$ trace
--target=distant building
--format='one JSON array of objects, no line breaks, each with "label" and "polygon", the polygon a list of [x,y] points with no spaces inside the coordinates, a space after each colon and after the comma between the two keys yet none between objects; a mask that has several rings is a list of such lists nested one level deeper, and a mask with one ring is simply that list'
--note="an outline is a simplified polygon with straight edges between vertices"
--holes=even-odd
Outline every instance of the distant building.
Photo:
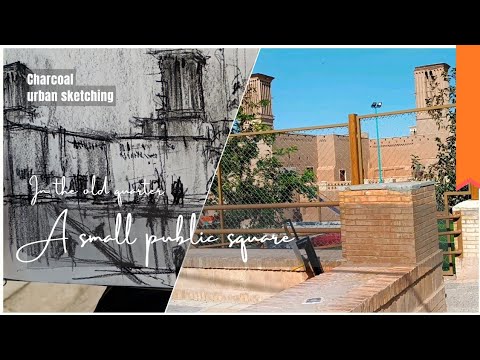
[{"label": "distant building", "polygon": [[[337,200],[338,194],[335,187],[350,183],[351,177],[351,166],[348,135],[311,135],[295,133],[278,135],[274,147],[282,148],[295,146],[298,150],[281,158],[286,169],[297,171],[301,173],[308,169],[314,170],[316,176],[321,200]],[[382,162],[382,174],[385,181],[404,181],[412,178],[412,155],[418,156],[420,163],[426,166],[436,162],[437,150],[436,136],[444,140],[448,135],[448,130],[444,127],[446,118],[442,118],[440,127],[428,112],[416,113],[416,125],[409,128],[409,135],[380,139]],[[449,70],[449,65],[443,63],[415,67],[414,72],[416,107],[421,108],[429,106],[426,99],[431,99],[435,95],[444,97],[445,103],[448,103],[448,91],[449,85],[442,75]],[[250,78],[249,89],[254,89],[253,93],[257,94],[255,100],[269,100],[269,105],[255,110],[257,118],[264,123],[275,127],[272,109],[271,83],[274,78],[263,74],[255,74]],[[376,139],[370,139],[368,133],[362,132],[363,169],[365,182],[378,182],[379,176]],[[331,209],[301,209],[304,221],[309,220],[330,220],[338,219],[338,215]],[[431,87],[434,79],[436,83],[436,91]],[[294,123],[291,127],[298,127]],[[397,120],[392,117],[391,121]]]},{"label": "distant building", "polygon": [[[283,158],[285,167],[303,172],[306,168],[311,168],[315,171],[318,181],[328,183],[350,181],[350,157],[348,135],[303,135],[295,134],[277,136],[275,146],[282,147],[296,146],[298,150],[291,155]],[[411,164],[411,155],[417,155],[421,163],[427,166],[436,161],[437,149],[435,138],[439,137],[444,139],[449,134],[444,127],[439,128],[435,120],[426,112],[416,113],[416,125],[409,128],[409,135],[399,137],[381,138],[382,169],[383,177],[389,181],[409,179],[412,175]],[[443,63],[416,67],[414,71],[416,108],[428,107],[427,100],[443,92],[448,102],[448,83],[441,75],[449,69],[449,65]],[[255,89],[256,98],[251,101],[269,100],[269,105],[256,110],[257,118],[261,121],[274,127],[274,116],[272,110],[271,84],[273,77],[261,74],[253,74],[250,80],[249,89]],[[362,133],[363,143],[364,178],[369,181],[376,181],[379,177],[376,139],[369,139],[368,133]],[[430,84],[434,78],[437,83],[437,92],[435,95]]]}]

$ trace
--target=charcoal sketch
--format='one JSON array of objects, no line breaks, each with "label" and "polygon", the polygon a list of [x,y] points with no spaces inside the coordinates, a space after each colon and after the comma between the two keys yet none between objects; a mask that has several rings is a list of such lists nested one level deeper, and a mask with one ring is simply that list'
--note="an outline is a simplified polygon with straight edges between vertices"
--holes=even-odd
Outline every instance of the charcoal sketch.
[{"label": "charcoal sketch", "polygon": [[[189,231],[189,220],[192,213],[199,215],[257,54],[258,49],[4,49],[4,278],[27,281],[173,288],[187,245],[161,242],[153,244],[148,256],[148,266],[145,265],[145,233],[159,236],[175,236],[178,215],[184,215],[183,234],[187,238]],[[76,69],[77,84],[116,86],[116,103],[115,107],[83,106],[35,106],[28,102],[26,76],[32,69]],[[96,241],[81,247],[78,238],[81,233],[102,237],[115,233],[116,218],[119,212],[122,216],[121,233],[125,235],[127,213],[131,214],[129,237],[141,239],[133,245]],[[32,241],[48,238],[50,233],[59,238],[62,229],[53,225],[65,209],[69,209],[65,229],[67,240],[66,252],[61,242],[51,243],[38,260],[26,263],[16,260],[17,250],[24,259],[33,259],[39,256],[46,245],[38,244],[21,248]],[[102,193],[101,189],[137,190],[143,186],[151,190],[161,190],[162,196],[125,194],[120,207],[114,195]],[[64,178],[63,190],[73,193],[60,196],[53,191],[38,194],[35,205],[31,205],[35,190],[30,181],[35,174],[40,189],[52,189],[52,183]],[[82,190],[92,188],[95,194],[83,194]]]}]

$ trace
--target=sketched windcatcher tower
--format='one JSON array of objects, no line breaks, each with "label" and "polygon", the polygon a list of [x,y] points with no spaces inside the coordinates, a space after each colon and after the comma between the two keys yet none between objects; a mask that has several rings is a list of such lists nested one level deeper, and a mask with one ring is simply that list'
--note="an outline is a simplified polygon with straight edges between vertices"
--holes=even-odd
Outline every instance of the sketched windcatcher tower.
[{"label": "sketched windcatcher tower", "polygon": [[[163,140],[161,155],[164,182],[166,191],[175,192],[173,188],[179,181],[186,191],[185,195],[188,199],[202,202],[208,190],[209,173],[218,159],[210,150],[215,146],[216,123],[208,120],[206,116],[203,83],[203,75],[207,58],[197,49],[178,49],[174,50],[152,50],[147,52],[157,60],[159,72],[154,75],[157,86],[154,116],[146,117],[134,117],[132,122],[134,126],[141,129],[141,138],[159,138]],[[190,157],[184,155],[193,150],[201,150],[203,157],[194,156]],[[191,160],[188,163],[171,154],[177,154]],[[201,183],[205,191],[197,192],[192,192],[193,189],[199,189]],[[190,184],[184,181],[192,178]],[[178,169],[174,174],[171,169]],[[166,176],[169,171],[170,177]]]},{"label": "sketched windcatcher tower", "polygon": [[161,87],[163,95],[157,94],[161,100],[161,106],[157,109],[157,113],[160,118],[165,117],[169,119],[182,120],[200,120],[205,121],[205,105],[204,101],[202,80],[204,68],[206,63],[206,57],[198,50],[166,50],[164,51],[152,51],[151,54],[157,58],[160,70],[161,80],[157,80]]},{"label": "sketched windcatcher tower", "polygon": [[202,75],[206,63],[206,59],[199,50],[156,50],[147,52],[158,60],[159,72],[155,80],[158,85],[157,100],[155,110],[156,118],[135,118],[135,125],[141,127],[144,135],[149,136],[157,135],[164,137],[169,135],[167,127],[173,130],[170,126],[177,127],[187,131],[189,135],[200,135],[200,124],[206,122],[205,107],[203,94]]},{"label": "sketched windcatcher tower", "polygon": [[[209,119],[206,114],[203,84],[203,75],[208,58],[196,49],[177,49],[175,50],[152,50],[147,53],[157,60],[159,72],[154,75],[157,86],[154,116],[148,117],[135,117],[132,122],[136,127],[141,128],[143,138],[159,137],[165,140],[162,159],[165,164],[169,162],[168,158],[171,152],[188,151],[192,148],[190,141],[201,144],[202,157],[195,157],[193,163],[183,164],[190,175],[194,177],[193,181],[195,185],[202,184],[204,191],[193,193],[191,184],[184,184],[185,174],[171,174],[169,178],[165,177],[167,191],[173,186],[174,182],[180,180],[185,189],[190,189],[190,193],[185,194],[186,198],[195,199],[203,203],[217,162],[223,148],[225,138],[230,127],[231,119]],[[171,165],[178,168],[178,161]],[[165,169],[171,169],[168,165]]]}]

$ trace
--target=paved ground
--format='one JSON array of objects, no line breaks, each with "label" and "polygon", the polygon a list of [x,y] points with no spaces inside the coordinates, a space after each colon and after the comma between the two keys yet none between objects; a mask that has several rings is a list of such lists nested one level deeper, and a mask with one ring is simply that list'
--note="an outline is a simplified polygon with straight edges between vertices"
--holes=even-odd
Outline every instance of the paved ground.
[{"label": "paved ground", "polygon": [[[473,280],[457,279],[453,277],[444,277],[447,299],[447,306],[448,312],[457,313],[463,312],[474,313],[479,312],[479,284],[478,280]],[[170,302],[167,312],[174,313],[188,313],[213,312],[224,313],[222,312],[234,313],[247,308],[251,304],[227,303],[187,300],[175,300]]]},{"label": "paved ground", "polygon": [[[447,298],[447,306],[448,312],[467,312],[474,313],[479,312],[479,285],[477,281],[459,281],[446,278],[445,283]],[[166,312],[175,313],[219,312],[220,313],[224,312],[233,313],[244,309],[251,304],[245,304],[223,303],[188,300],[187,300],[174,300],[168,308]]]},{"label": "paved ground", "polygon": [[[10,281],[3,287],[4,293],[4,312],[92,312],[104,290],[104,287],[97,286],[32,283]],[[466,280],[458,280],[445,277],[445,284],[447,296],[448,312],[479,312],[479,298],[478,281]],[[177,300],[168,308],[168,312],[178,313],[209,312],[237,312],[249,306],[249,304],[222,303],[185,300]]]},{"label": "paved ground", "polygon": [[4,294],[4,312],[93,312],[98,301],[106,287],[97,286],[33,283],[14,281],[8,281],[3,288]]},{"label": "paved ground", "polygon": [[448,277],[444,277],[447,297],[447,308],[448,312],[479,312],[479,285],[478,280],[461,280],[449,279]]},{"label": "paved ground", "polygon": [[240,303],[216,302],[212,302],[189,300],[176,300],[168,307],[166,312],[171,313],[195,313],[200,312],[231,313],[235,313],[247,307],[252,304]]}]

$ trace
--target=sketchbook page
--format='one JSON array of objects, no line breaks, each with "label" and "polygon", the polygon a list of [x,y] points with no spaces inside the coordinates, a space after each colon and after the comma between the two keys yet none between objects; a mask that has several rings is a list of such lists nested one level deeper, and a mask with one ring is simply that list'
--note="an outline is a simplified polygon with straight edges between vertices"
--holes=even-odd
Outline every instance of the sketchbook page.
[{"label": "sketchbook page", "polygon": [[[4,49],[4,61],[4,274],[5,278],[23,281],[172,288],[212,180],[257,54],[258,49]],[[51,82],[57,73],[56,84],[45,85],[46,80]]]}]

